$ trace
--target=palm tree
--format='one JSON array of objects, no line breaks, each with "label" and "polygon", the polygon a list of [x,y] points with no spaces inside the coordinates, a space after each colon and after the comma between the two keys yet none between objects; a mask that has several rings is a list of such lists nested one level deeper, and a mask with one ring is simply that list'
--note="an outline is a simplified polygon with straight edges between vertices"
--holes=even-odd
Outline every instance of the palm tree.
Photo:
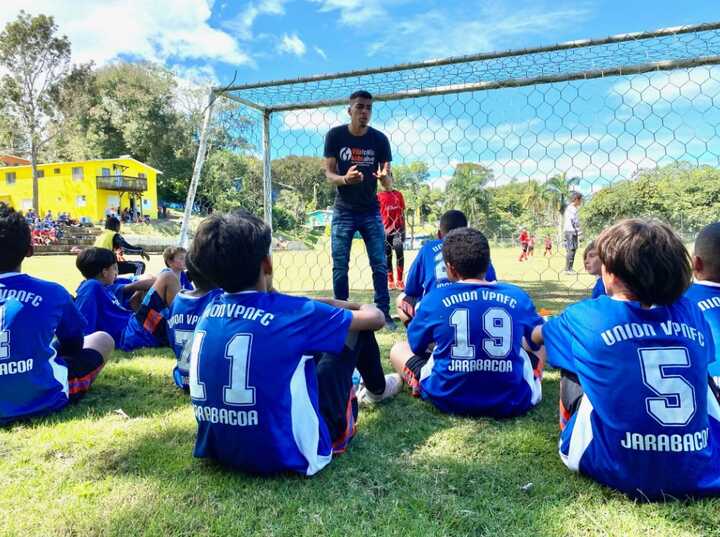
[{"label": "palm tree", "polygon": [[522,196],[522,206],[524,210],[528,211],[533,215],[533,219],[536,225],[545,220],[544,216],[546,215],[549,202],[547,190],[535,180],[532,180],[527,183]]},{"label": "palm tree", "polygon": [[481,225],[489,204],[490,196],[486,189],[487,185],[492,183],[494,175],[492,170],[478,163],[459,163],[455,169],[453,175],[447,186],[446,193],[446,199],[448,207],[462,210],[470,222],[477,226]]},{"label": "palm tree", "polygon": [[557,223],[559,231],[559,237],[562,237],[562,215],[573,188],[579,184],[581,179],[578,177],[567,178],[567,172],[563,172],[550,178],[542,185],[549,202],[549,207]]}]

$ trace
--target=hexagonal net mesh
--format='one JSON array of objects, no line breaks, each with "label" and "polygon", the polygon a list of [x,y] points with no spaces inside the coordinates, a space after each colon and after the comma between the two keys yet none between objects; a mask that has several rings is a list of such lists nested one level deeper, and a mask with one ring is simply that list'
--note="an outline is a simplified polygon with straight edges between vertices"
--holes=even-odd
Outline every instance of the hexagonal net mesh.
[{"label": "hexagonal net mesh", "polygon": [[[316,292],[332,289],[332,263],[329,228],[334,193],[323,177],[323,138],[331,127],[348,122],[347,97],[358,88],[370,91],[376,97],[371,124],[390,139],[394,179],[407,201],[405,267],[409,266],[422,240],[434,236],[440,214],[448,208],[460,208],[491,240],[493,260],[500,279],[520,281],[552,293],[584,292],[595,280],[582,269],[582,247],[604,227],[626,216],[656,216],[671,222],[689,243],[704,224],[720,219],[720,25],[716,23],[524,50],[480,55],[348,73],[215,89],[216,95],[229,98],[242,113],[246,156],[256,164],[237,192],[238,202],[259,213],[273,217],[276,281],[285,291]],[[586,205],[579,211],[583,230],[574,273],[566,274],[560,215],[572,189],[584,193]],[[354,240],[349,273],[351,289],[372,290],[371,272],[362,240]],[[518,235],[523,228],[536,240],[534,255],[522,261]],[[268,176],[263,196],[262,166],[264,157]]]}]

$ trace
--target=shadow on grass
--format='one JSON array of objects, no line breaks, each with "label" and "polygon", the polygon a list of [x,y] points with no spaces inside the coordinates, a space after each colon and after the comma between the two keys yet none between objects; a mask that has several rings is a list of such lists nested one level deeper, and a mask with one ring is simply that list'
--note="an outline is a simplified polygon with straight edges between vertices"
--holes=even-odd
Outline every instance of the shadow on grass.
[{"label": "shadow on grass", "polygon": [[130,417],[151,416],[164,413],[189,404],[189,398],[173,385],[171,373],[175,360],[172,353],[156,349],[143,349],[132,354],[115,352],[97,378],[89,392],[78,403],[72,403],[60,411],[55,413],[19,421],[6,427],[9,431],[16,425],[39,427],[73,420],[91,418],[110,413],[120,409]]}]

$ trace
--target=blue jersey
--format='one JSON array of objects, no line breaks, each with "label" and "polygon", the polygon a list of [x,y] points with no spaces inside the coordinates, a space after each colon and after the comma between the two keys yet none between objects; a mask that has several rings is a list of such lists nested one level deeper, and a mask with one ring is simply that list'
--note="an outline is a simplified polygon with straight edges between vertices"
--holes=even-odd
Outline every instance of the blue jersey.
[{"label": "blue jersey", "polygon": [[598,277],[594,286],[592,290],[591,298],[594,299],[607,294],[604,285],[602,278]]},{"label": "blue jersey", "polygon": [[[407,275],[405,283],[405,294],[412,297],[421,298],[437,286],[445,285],[449,282],[442,253],[443,240],[437,239],[425,243],[421,248],[413,262]],[[488,281],[496,281],[497,279],[494,267],[490,261],[485,278]]]},{"label": "blue jersey", "polygon": [[528,353],[520,346],[524,336],[529,342],[532,329],[543,322],[528,295],[518,287],[507,283],[481,284],[457,282],[435,289],[424,297],[408,329],[408,340],[414,353],[422,356],[431,342],[436,343],[431,358],[423,368],[420,381],[420,393],[442,411],[469,415],[510,416],[522,414],[539,402],[541,396],[540,377],[535,374]]},{"label": "blue jersey", "polygon": [[712,376],[716,377],[720,377],[720,284],[715,282],[703,281],[693,283],[688,290],[685,295],[689,300],[697,305],[703,313],[705,319],[710,327],[715,345],[715,361],[710,364],[709,371]]},{"label": "blue jersey", "polygon": [[68,369],[63,359],[57,356],[54,338],[59,342],[76,342],[81,345],[85,326],[85,320],[73,303],[71,295],[60,285],[17,273],[0,274],[0,424],[8,423],[19,417],[41,414],[60,409],[68,403]]},{"label": "blue jersey", "polygon": [[170,307],[168,315],[167,328],[168,344],[173,350],[178,360],[173,372],[173,379],[178,387],[187,389],[189,384],[189,375],[190,353],[192,345],[194,331],[200,316],[209,302],[223,292],[219,289],[215,289],[202,296],[191,296],[184,293],[177,294]]},{"label": "blue jersey", "polygon": [[312,476],[329,463],[332,455],[332,446],[327,427],[319,411],[317,380],[313,354],[323,352],[338,354],[342,351],[352,318],[352,313],[304,298],[255,291],[220,295],[209,303],[197,325],[192,345],[190,373],[190,393],[198,426],[194,456],[213,458],[225,464],[248,472],[262,474],[292,471]]},{"label": "blue jersey", "polygon": [[118,349],[122,341],[122,335],[133,313],[132,311],[123,307],[117,297],[112,287],[105,286],[95,279],[89,279],[83,281],[76,291],[76,305],[87,321],[85,335],[98,331],[104,331],[110,334],[113,338]]},{"label": "blue jersey", "polygon": [[710,331],[699,309],[684,298],[669,306],[643,308],[636,302],[620,301],[604,296],[594,300],[586,300],[571,306],[544,326],[543,331],[549,362],[555,366],[576,373],[584,391],[579,407],[562,432],[559,453],[569,469],[582,472],[600,482],[630,494],[658,498],[664,495],[720,494],[720,405],[709,389],[707,367],[715,351]]},{"label": "blue jersey", "polygon": [[107,287],[117,298],[121,306],[127,309],[131,309],[130,300],[132,297],[132,293],[125,293],[125,286],[132,283],[137,280],[134,278],[117,277],[114,282]]},{"label": "blue jersey", "polygon": [[[191,291],[195,289],[187,274],[187,271],[181,271],[179,278],[181,290],[186,291]],[[162,269],[160,273],[165,272],[172,271],[173,270],[167,267]]]}]

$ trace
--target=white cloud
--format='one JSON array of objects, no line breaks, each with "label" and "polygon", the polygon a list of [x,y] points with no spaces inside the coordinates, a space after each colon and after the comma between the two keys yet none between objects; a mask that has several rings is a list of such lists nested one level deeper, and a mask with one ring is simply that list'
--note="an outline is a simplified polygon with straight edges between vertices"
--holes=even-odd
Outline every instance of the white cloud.
[{"label": "white cloud", "polygon": [[720,95],[720,67],[703,66],[687,70],[680,70],[627,77],[614,84],[610,89],[609,94],[622,98],[623,104],[631,106],[642,102],[649,105],[662,104],[669,105],[679,98],[684,98],[690,101],[702,100],[707,101]]},{"label": "white cloud", "polygon": [[278,51],[289,54],[295,55],[299,57],[304,55],[306,52],[306,46],[297,34],[288,35],[284,33],[278,46]]},{"label": "white cloud", "polygon": [[438,9],[426,11],[406,19],[395,20],[387,24],[391,31],[381,32],[368,48],[369,55],[393,53],[414,59],[427,59],[490,51],[511,45],[514,39],[531,35],[542,35],[575,25],[589,16],[589,11],[580,5],[570,7],[538,5],[534,3],[508,3],[507,8],[496,2],[476,2],[463,3],[460,9]]},{"label": "white cloud", "polygon": [[314,48],[315,52],[325,60],[327,60],[327,55],[325,51],[321,48],[317,46],[312,47]]},{"label": "white cloud", "polygon": [[265,15],[284,15],[284,6],[287,0],[262,0],[258,2],[251,2],[233,19],[223,22],[223,27],[230,29],[238,39],[248,41],[253,39],[252,27],[258,16]]},{"label": "white cloud", "polygon": [[379,0],[311,0],[312,2],[321,4],[320,9],[321,12],[339,11],[340,15],[340,23],[349,26],[360,26],[372,20],[389,20],[388,14],[384,6],[390,2]]},{"label": "white cloud", "polygon": [[93,61],[100,66],[122,55],[133,56],[162,63],[168,60],[211,59],[232,64],[249,64],[253,61],[238,45],[237,41],[228,33],[210,26],[211,4],[205,0],[105,0],[101,3],[94,0],[76,0],[71,3],[54,0],[34,0],[31,5],[25,0],[6,0],[0,13],[0,27],[14,19],[20,10],[24,9],[32,14],[42,14],[52,15],[59,27],[59,33],[67,35],[71,41],[74,61],[80,62]]},{"label": "white cloud", "polygon": [[349,117],[346,110],[334,109],[314,109],[312,110],[298,110],[281,113],[282,117],[282,126],[282,131],[303,130],[325,132],[331,128],[349,122]]}]

